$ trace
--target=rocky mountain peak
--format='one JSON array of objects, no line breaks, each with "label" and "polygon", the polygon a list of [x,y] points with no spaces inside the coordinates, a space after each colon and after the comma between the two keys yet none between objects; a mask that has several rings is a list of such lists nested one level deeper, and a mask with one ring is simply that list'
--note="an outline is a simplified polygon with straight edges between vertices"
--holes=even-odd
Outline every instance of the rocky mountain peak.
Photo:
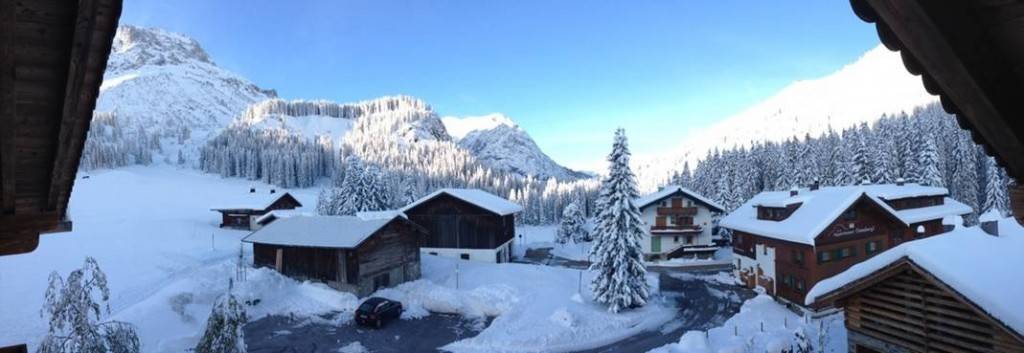
[{"label": "rocky mountain peak", "polygon": [[108,72],[115,74],[139,68],[146,65],[162,66],[169,65],[178,65],[197,62],[215,65],[206,52],[196,40],[177,33],[169,32],[161,29],[140,27],[128,25],[121,25],[116,32],[112,48],[111,60],[108,64]]}]

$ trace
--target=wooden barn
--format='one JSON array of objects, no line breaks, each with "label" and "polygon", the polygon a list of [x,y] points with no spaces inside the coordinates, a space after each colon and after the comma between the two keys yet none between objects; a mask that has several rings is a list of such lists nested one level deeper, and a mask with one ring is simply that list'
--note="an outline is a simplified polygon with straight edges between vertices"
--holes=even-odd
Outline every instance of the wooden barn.
[{"label": "wooden barn", "polygon": [[254,189],[250,189],[250,193],[244,199],[242,203],[214,208],[212,210],[221,214],[222,219],[220,227],[254,230],[258,228],[258,224],[256,220],[269,212],[277,210],[292,210],[303,206],[301,203],[288,192],[278,193],[272,188],[269,193],[259,193]]},{"label": "wooden barn", "polygon": [[520,212],[522,207],[505,199],[478,189],[441,189],[410,204],[402,209],[409,219],[427,229],[428,235],[421,251],[429,254],[469,260],[492,262],[506,262],[512,259],[512,244],[515,232],[515,213]]},{"label": "wooden barn", "polygon": [[912,242],[879,255],[819,284],[812,289],[807,299],[808,304],[816,302],[844,308],[849,350],[854,353],[899,352],[1024,352],[1024,309],[1020,300],[1024,295],[1024,284],[1020,284],[1020,270],[1024,265],[1020,252],[1024,247],[1024,229],[1012,219],[1006,218],[994,223],[988,233],[981,227],[960,228],[948,234]]},{"label": "wooden barn", "polygon": [[298,216],[279,219],[247,236],[242,242],[253,243],[254,265],[258,267],[270,267],[290,277],[302,280],[321,281],[334,288],[363,296],[369,295],[378,289],[420,278],[420,245],[427,234],[425,230],[402,216],[397,215],[390,218],[365,219],[354,216]]}]

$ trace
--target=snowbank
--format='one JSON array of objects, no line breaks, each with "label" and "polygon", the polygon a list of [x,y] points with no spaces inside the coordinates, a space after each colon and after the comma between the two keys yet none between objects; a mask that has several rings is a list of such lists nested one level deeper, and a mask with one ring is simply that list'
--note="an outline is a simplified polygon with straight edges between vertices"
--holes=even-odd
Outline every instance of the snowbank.
[{"label": "snowbank", "polygon": [[[558,267],[518,264],[495,264],[471,262],[426,255],[422,257],[423,279],[378,291],[375,295],[402,301],[408,309],[402,318],[414,318],[426,315],[428,311],[459,314],[471,317],[495,317],[490,325],[476,336],[449,344],[443,348],[456,352],[558,352],[579,350],[597,347],[617,341],[645,330],[655,329],[674,317],[675,310],[656,300],[641,309],[614,314],[607,312],[605,307],[593,302],[588,289],[590,278],[586,273],[582,278],[583,294],[577,292],[581,271]],[[647,279],[652,288],[657,288],[657,277],[651,274]]]},{"label": "snowbank", "polygon": [[745,302],[738,313],[728,320],[721,326],[705,331],[689,331],[682,336],[679,342],[663,346],[650,351],[652,353],[729,353],[758,352],[779,353],[795,344],[796,331],[804,332],[810,343],[816,347],[819,340],[828,348],[825,352],[845,352],[846,335],[841,316],[832,316],[817,320],[808,321],[777,303],[769,296],[762,294]]}]

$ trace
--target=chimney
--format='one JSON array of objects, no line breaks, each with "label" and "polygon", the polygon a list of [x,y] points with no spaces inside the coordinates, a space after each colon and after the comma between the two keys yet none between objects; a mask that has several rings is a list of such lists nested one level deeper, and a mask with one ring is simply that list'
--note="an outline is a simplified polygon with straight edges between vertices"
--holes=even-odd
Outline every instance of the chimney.
[{"label": "chimney", "polygon": [[811,183],[810,190],[813,191],[818,190],[820,186],[820,182],[819,179],[816,178],[812,184]]},{"label": "chimney", "polygon": [[253,187],[251,187],[249,191],[251,193],[255,193],[256,191],[257,190]]},{"label": "chimney", "polygon": [[274,188],[270,189],[270,194],[274,194],[276,193],[276,189],[272,189]]},{"label": "chimney", "polygon": [[905,179],[903,178],[899,178],[896,180],[896,184],[897,186],[901,186],[905,185]]},{"label": "chimney", "polygon": [[797,187],[795,186],[794,186],[790,189],[790,193],[789,193],[791,197],[794,196],[798,195],[799,192]]}]

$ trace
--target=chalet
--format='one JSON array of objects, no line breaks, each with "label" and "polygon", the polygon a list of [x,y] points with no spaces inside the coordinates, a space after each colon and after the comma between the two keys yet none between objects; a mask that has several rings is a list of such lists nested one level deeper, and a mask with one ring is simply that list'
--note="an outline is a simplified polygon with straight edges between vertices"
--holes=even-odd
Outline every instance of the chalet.
[{"label": "chalet", "polygon": [[242,242],[253,243],[254,265],[258,267],[270,267],[287,276],[302,280],[322,281],[331,287],[361,296],[366,296],[381,288],[420,278],[420,245],[425,238],[426,230],[401,216],[396,216],[389,219],[365,219],[354,216],[296,216],[279,219],[245,237]]},{"label": "chalet", "polygon": [[822,306],[833,305],[844,309],[849,349],[851,353],[895,352],[1024,352],[1024,310],[1020,301],[1024,296],[1024,285],[1020,280],[1020,271],[1024,266],[1024,258],[1019,255],[1024,246],[1024,228],[1008,217],[993,223],[994,227],[959,228],[949,233],[900,245],[862,262],[833,277],[821,281],[811,289],[806,298],[806,304]]},{"label": "chalet", "polygon": [[665,259],[679,257],[710,257],[719,248],[712,242],[715,218],[724,212],[723,206],[681,186],[667,186],[656,192],[637,199],[635,203],[640,210],[642,219],[650,227],[641,242],[646,259]]},{"label": "chalet", "polygon": [[463,259],[491,262],[508,262],[512,256],[512,244],[515,232],[515,213],[520,212],[522,207],[505,199],[478,189],[440,189],[404,207],[401,211],[408,215],[409,219],[427,229],[428,234],[421,251],[433,255],[437,255]]},{"label": "chalet", "polygon": [[271,189],[268,193],[258,193],[254,187],[245,199],[238,204],[214,208],[211,210],[221,213],[222,219],[220,226],[222,228],[227,227],[232,228],[253,230],[258,228],[257,219],[271,211],[280,210],[292,210],[303,206],[302,204],[290,194],[286,192],[282,193],[277,193],[275,189]]},{"label": "chalet", "polygon": [[947,189],[900,182],[896,184],[880,184],[796,189],[780,192],[762,192],[722,219],[719,226],[733,230],[733,241],[736,278],[748,287],[763,287],[768,294],[792,303],[802,304],[807,291],[821,280],[839,273],[853,265],[904,242],[944,232],[942,221],[949,216],[958,216],[970,213],[971,208],[948,197]]}]

